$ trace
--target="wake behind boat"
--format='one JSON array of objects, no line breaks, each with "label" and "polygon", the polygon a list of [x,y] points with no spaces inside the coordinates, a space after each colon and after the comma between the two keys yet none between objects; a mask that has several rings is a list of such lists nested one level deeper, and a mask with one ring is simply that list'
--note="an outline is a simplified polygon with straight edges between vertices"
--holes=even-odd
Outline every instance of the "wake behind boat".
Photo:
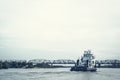
[{"label": "wake behind boat", "polygon": [[76,66],[71,67],[71,69],[69,70],[74,71],[96,71],[97,70],[95,64],[95,58],[93,54],[92,55],[90,50],[86,51],[84,51],[84,53],[82,57],[80,58],[82,59],[78,59],[76,64],[74,65]]}]

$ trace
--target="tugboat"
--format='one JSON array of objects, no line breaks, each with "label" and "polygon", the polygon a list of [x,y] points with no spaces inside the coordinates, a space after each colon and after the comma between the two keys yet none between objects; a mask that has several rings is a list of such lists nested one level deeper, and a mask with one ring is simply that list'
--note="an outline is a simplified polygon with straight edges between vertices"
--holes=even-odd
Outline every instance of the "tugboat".
[{"label": "tugboat", "polygon": [[81,55],[81,59],[78,59],[75,65],[76,66],[71,67],[71,69],[69,70],[74,71],[96,71],[97,70],[96,67],[95,62],[95,58],[93,54],[92,55],[90,50],[86,50],[88,51],[84,51],[84,53],[82,57]]}]

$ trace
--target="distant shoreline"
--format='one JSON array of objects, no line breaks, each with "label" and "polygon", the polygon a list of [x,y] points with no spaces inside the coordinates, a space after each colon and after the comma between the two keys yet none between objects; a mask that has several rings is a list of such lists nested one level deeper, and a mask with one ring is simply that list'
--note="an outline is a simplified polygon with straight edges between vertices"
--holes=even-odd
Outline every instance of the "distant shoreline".
[{"label": "distant shoreline", "polygon": [[[26,68],[24,69],[31,68],[69,68],[73,66],[68,65],[70,66],[64,66],[67,64],[73,64],[73,65],[77,63],[73,60],[55,60],[52,62],[49,60],[37,60],[39,61],[31,60],[28,61],[24,60],[3,60],[5,61],[0,60],[0,69],[16,68]],[[120,68],[120,60],[104,60],[100,61],[96,61],[96,67],[99,68]],[[57,65],[58,63],[60,65]],[[55,63],[56,65],[54,65]]]}]

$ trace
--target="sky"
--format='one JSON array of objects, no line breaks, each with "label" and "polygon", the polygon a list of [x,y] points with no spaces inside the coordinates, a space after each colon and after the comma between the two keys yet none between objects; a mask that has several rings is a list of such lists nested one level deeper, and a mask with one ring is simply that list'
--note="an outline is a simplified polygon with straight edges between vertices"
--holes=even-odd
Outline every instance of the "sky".
[{"label": "sky", "polygon": [[0,59],[28,59],[26,60],[35,59],[77,59],[83,54],[84,50],[91,50],[96,57],[96,59],[120,59],[120,4],[120,0],[0,0]]}]

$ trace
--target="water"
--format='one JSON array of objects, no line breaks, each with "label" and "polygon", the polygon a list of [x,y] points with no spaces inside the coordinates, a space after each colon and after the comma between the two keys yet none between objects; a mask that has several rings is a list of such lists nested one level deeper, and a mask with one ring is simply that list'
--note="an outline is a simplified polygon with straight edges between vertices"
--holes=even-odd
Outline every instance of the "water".
[{"label": "water", "polygon": [[115,69],[117,68],[102,68],[97,70],[97,72],[73,72],[69,71],[69,68],[53,68],[49,69],[49,68],[47,69],[4,69],[0,70],[0,80],[120,80],[120,70],[119,68]]}]

